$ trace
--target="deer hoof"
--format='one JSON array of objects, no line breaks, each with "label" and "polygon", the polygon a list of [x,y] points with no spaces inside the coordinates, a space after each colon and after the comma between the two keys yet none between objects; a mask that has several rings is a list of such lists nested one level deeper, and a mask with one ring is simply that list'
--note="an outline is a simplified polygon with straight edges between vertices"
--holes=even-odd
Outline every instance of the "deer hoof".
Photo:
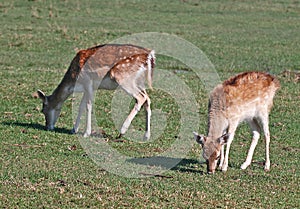
[{"label": "deer hoof", "polygon": [[143,139],[146,141],[150,139],[150,133],[148,132],[146,132]]},{"label": "deer hoof", "polygon": [[70,132],[72,134],[76,134],[77,132],[74,127]]},{"label": "deer hoof", "polygon": [[87,133],[84,133],[83,137],[86,138],[90,136],[90,134],[86,132]]},{"label": "deer hoof", "polygon": [[221,168],[222,172],[226,172],[228,167],[229,166],[227,166],[223,164],[222,169]]},{"label": "deer hoof", "polygon": [[117,139],[119,139],[124,135],[120,133],[117,137]]},{"label": "deer hoof", "polygon": [[240,168],[243,170],[245,170],[249,165],[247,163],[243,163]]},{"label": "deer hoof", "polygon": [[265,164],[264,170],[267,172],[268,171],[270,171],[270,161],[267,161]]}]

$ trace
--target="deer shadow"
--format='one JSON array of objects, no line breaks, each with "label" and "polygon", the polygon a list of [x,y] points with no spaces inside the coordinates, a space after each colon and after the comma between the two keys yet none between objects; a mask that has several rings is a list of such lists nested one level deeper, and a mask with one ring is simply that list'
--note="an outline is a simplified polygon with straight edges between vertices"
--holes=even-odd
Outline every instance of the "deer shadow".
[{"label": "deer shadow", "polygon": [[[154,156],[156,157],[135,158],[128,160],[128,162],[143,165],[150,166],[162,167],[170,170],[177,171],[185,173],[200,173],[198,174],[203,175],[206,173],[202,171],[203,164],[197,160],[193,159],[181,158],[174,158],[168,157]],[[13,122],[2,122],[3,125],[8,126],[16,126],[28,129],[41,130],[46,131],[45,126],[37,123],[33,123]],[[66,134],[72,134],[70,130],[65,128],[55,128],[54,132]],[[200,170],[198,167],[200,164]]]},{"label": "deer shadow", "polygon": [[[32,129],[39,130],[47,131],[43,125],[36,123],[31,123],[15,122],[2,122],[3,125],[8,126],[16,126],[28,129]],[[70,130],[65,128],[55,128],[54,132],[66,134],[72,134]]]},{"label": "deer shadow", "polygon": [[[153,166],[157,167],[161,167],[175,171],[191,173],[198,173],[202,175],[205,173],[197,167],[198,165],[202,165],[203,164],[194,159],[181,158],[177,158],[165,157],[158,156],[158,157],[134,158],[129,160],[128,161],[128,162],[138,164],[145,165],[150,167]],[[193,165],[197,165],[197,166],[193,166]]]}]

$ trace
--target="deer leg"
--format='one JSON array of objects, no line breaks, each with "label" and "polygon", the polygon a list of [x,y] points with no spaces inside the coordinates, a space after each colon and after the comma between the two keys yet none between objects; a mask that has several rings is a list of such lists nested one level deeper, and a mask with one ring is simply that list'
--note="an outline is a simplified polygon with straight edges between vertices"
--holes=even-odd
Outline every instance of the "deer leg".
[{"label": "deer leg", "polygon": [[144,140],[148,140],[150,137],[150,126],[151,114],[151,110],[150,106],[151,102],[149,97],[145,91],[144,97],[146,97],[146,102],[144,103],[144,107],[146,111],[146,130],[144,136]]},{"label": "deer leg", "polygon": [[221,146],[220,158],[219,169],[223,169],[222,168],[224,161],[224,145]]},{"label": "deer leg", "polygon": [[260,127],[256,119],[251,120],[253,121],[249,121],[249,124],[253,134],[253,136],[250,148],[249,149],[246,160],[241,166],[241,169],[245,169],[251,164],[254,151],[258,142],[260,135]]},{"label": "deer leg", "polygon": [[120,131],[120,136],[124,135],[128,129],[132,121],[135,116],[140,110],[142,106],[146,101],[146,97],[145,99],[144,95],[140,94],[134,98],[136,98],[136,103],[134,107],[124,122]]},{"label": "deer leg", "polygon": [[86,120],[86,130],[83,136],[86,137],[90,136],[91,134],[91,125],[92,111],[93,95],[94,97],[93,92],[94,94],[93,89],[93,88],[92,84],[88,86],[86,92],[85,91],[86,95],[86,109],[87,113]]},{"label": "deer leg", "polygon": [[73,128],[71,132],[72,133],[74,134],[78,132],[79,128],[79,126],[82,114],[86,106],[87,101],[85,100],[87,100],[86,95],[86,93],[83,93],[83,96],[79,106],[78,114],[76,120],[76,121]]},{"label": "deer leg", "polygon": [[265,147],[266,151],[265,155],[266,153],[265,165],[264,169],[265,171],[269,171],[270,170],[270,166],[269,149],[270,140],[269,123],[268,114],[266,114],[265,117],[263,117],[261,121],[262,123],[264,133],[265,137],[265,144],[266,142]]},{"label": "deer leg", "polygon": [[222,170],[223,172],[227,171],[228,165],[228,161],[229,157],[230,147],[234,137],[235,133],[238,123],[239,122],[235,123],[229,127],[228,132],[230,134],[226,145],[226,151],[224,161],[222,165]]}]

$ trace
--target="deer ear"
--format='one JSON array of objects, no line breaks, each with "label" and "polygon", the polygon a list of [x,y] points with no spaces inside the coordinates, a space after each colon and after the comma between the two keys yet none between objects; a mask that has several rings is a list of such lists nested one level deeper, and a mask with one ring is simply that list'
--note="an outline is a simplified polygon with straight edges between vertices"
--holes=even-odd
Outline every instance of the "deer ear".
[{"label": "deer ear", "polygon": [[196,132],[193,132],[194,136],[194,140],[195,139],[197,143],[201,144],[203,146],[206,140],[206,137],[202,135],[200,135]]},{"label": "deer ear", "polygon": [[38,97],[44,102],[42,103],[46,103],[47,102],[47,98],[44,92],[40,90],[37,91]]},{"label": "deer ear", "polygon": [[222,145],[226,144],[230,135],[231,134],[227,133],[223,135],[219,138],[218,139],[218,143]]}]

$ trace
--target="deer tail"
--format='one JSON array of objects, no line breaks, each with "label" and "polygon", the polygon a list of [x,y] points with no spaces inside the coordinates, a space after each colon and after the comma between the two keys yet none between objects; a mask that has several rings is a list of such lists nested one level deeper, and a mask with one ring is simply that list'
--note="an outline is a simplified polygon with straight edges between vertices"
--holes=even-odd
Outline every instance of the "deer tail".
[{"label": "deer tail", "polygon": [[147,62],[148,70],[147,75],[148,85],[151,90],[153,89],[152,87],[153,73],[153,69],[154,71],[156,57],[155,56],[155,52],[153,49],[149,54],[147,58]]}]

